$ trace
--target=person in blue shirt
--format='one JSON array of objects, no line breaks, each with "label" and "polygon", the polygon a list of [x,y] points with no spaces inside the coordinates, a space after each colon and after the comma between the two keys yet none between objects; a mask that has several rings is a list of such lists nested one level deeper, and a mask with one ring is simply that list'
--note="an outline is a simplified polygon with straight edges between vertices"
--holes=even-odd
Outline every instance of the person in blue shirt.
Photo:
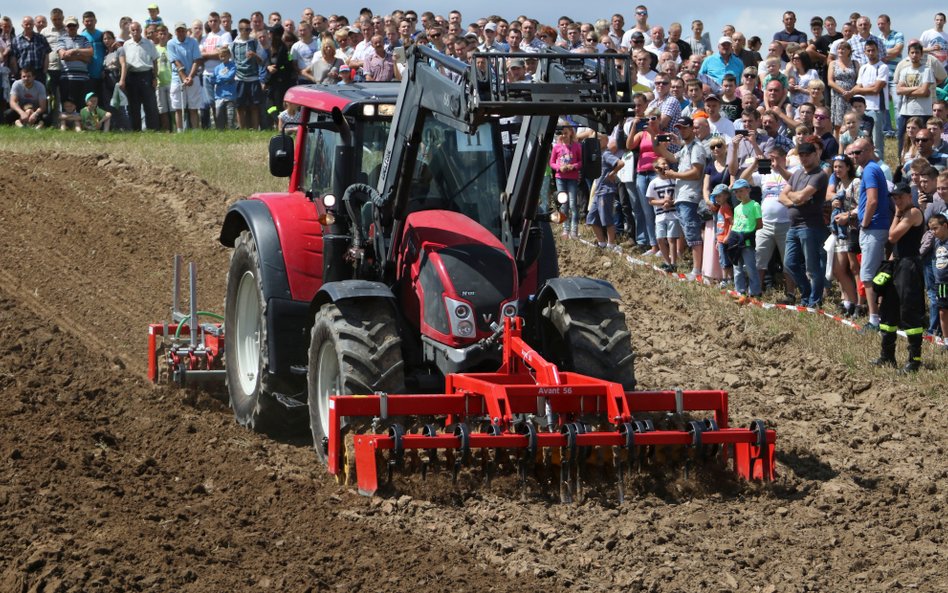
[{"label": "person in blue shirt", "polygon": [[95,14],[91,11],[87,11],[83,13],[82,18],[84,29],[80,34],[87,39],[93,50],[92,60],[88,64],[88,73],[90,81],[90,90],[105,98],[105,103],[108,104],[109,97],[103,94],[104,89],[103,84],[104,79],[103,74],[103,67],[105,55],[106,54],[102,31],[95,28],[97,21]]},{"label": "person in blue shirt", "polygon": [[202,59],[198,42],[187,35],[188,26],[183,22],[176,22],[174,36],[167,44],[167,54],[173,70],[170,93],[171,97],[171,106],[175,113],[178,132],[184,129],[184,112],[188,111],[190,128],[194,130],[199,129],[199,110],[203,103],[203,95],[197,73]]},{"label": "person in blue shirt", "polygon": [[859,138],[848,149],[856,164],[863,168],[856,214],[860,229],[859,243],[862,255],[860,270],[860,278],[864,283],[869,311],[868,328],[878,329],[880,321],[876,290],[872,282],[884,258],[885,245],[888,239],[893,210],[885,174],[875,159],[874,147],[870,138]]},{"label": "person in blue shirt", "polygon": [[214,87],[215,119],[219,124],[219,128],[233,129],[236,124],[236,111],[235,102],[237,90],[237,67],[233,59],[229,47],[223,46],[218,49],[217,55],[220,62],[214,69],[212,73]]},{"label": "person in blue shirt", "polygon": [[711,92],[719,92],[725,74],[730,73],[737,79],[741,78],[744,68],[743,62],[733,54],[733,45],[730,37],[722,36],[718,41],[718,54],[709,56],[703,60],[697,78],[703,83],[708,86]]}]

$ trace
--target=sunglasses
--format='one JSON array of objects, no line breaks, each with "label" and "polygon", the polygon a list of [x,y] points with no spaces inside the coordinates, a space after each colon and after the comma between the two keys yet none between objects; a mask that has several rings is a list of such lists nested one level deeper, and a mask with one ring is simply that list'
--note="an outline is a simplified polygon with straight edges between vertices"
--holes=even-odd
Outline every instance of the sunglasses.
[{"label": "sunglasses", "polygon": [[636,11],[636,14],[642,16],[647,16],[649,12],[645,11]]},{"label": "sunglasses", "polygon": [[251,28],[247,27],[241,27],[240,26],[239,31],[243,32],[247,32],[251,31]]},{"label": "sunglasses", "polygon": [[440,33],[436,33],[434,34],[429,34],[428,37],[431,38],[440,38],[442,35]]},{"label": "sunglasses", "polygon": [[922,143],[927,142],[931,140],[930,138],[919,137],[915,137],[917,138],[914,138],[915,143]]},{"label": "sunglasses", "polygon": [[828,118],[828,116],[821,114],[816,114],[815,116],[814,114],[814,119],[821,120],[829,119]]},{"label": "sunglasses", "polygon": [[585,39],[587,43],[588,42],[591,43],[596,42],[596,39],[591,37]]},{"label": "sunglasses", "polygon": [[857,156],[861,155],[864,151],[861,149],[857,150],[853,150],[848,153],[852,156]]},{"label": "sunglasses", "polygon": [[657,85],[668,85],[669,83],[669,81],[654,81],[654,84]]},{"label": "sunglasses", "polygon": [[757,77],[756,76],[755,74],[748,74],[750,73],[742,75],[744,78],[748,78],[752,79]]},{"label": "sunglasses", "polygon": [[724,148],[724,145],[722,144],[712,144],[714,145],[710,145],[711,150],[712,149],[715,149]]}]

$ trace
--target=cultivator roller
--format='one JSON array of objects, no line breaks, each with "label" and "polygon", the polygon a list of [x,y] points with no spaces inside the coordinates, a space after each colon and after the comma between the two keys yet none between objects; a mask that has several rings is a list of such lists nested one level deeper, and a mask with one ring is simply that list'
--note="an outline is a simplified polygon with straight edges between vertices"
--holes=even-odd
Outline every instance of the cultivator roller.
[{"label": "cultivator roller", "polygon": [[[624,391],[622,385],[571,372],[563,372],[542,357],[521,338],[522,319],[508,318],[495,331],[502,333],[504,361],[497,372],[447,375],[444,394],[409,394],[339,395],[330,397],[328,453],[329,472],[348,481],[354,468],[359,491],[371,496],[405,464],[419,465],[423,477],[435,469],[449,470],[455,482],[464,465],[480,462],[487,482],[502,466],[513,466],[523,483],[539,460],[544,467],[560,467],[551,481],[558,481],[561,501],[581,500],[591,464],[615,476],[621,501],[625,471],[674,456],[685,458],[686,466],[700,460],[730,461],[737,474],[748,480],[773,480],[775,432],[756,419],[748,428],[730,428],[726,391]],[[343,426],[362,426],[371,423],[373,432],[344,436]],[[708,418],[693,419],[696,412],[711,412]],[[431,419],[430,423],[415,423],[419,419]]]}]

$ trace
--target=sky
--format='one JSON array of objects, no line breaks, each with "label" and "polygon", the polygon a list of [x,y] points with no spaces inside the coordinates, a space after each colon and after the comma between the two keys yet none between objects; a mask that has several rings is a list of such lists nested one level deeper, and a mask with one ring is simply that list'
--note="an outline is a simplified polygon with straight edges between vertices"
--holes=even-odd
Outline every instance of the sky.
[{"label": "sky", "polygon": [[[829,11],[825,1],[805,0],[763,8],[760,1],[733,0],[716,4],[713,10],[699,10],[698,4],[642,2],[649,7],[649,23],[666,26],[675,21],[682,23],[687,37],[692,19],[701,18],[713,42],[725,24],[732,24],[748,37],[757,35],[766,41],[782,27],[781,16],[786,9],[794,10],[798,18],[797,28],[807,33],[810,16],[832,14],[839,21],[856,11],[871,16],[874,33],[877,15],[887,13],[892,19],[893,29],[904,33],[907,40],[918,37],[922,31],[933,27],[933,15],[948,8],[944,3],[932,0],[912,1],[912,11],[905,13],[899,9],[906,5],[874,0],[858,2],[833,2]],[[583,0],[579,2],[558,2],[523,0],[515,4],[517,13],[511,12],[511,2],[502,0],[479,0],[475,2],[459,2],[455,0],[434,0],[413,4],[398,0],[361,0],[355,3],[339,3],[341,13],[353,20],[361,6],[368,6],[378,13],[386,14],[396,9],[412,8],[420,13],[426,10],[445,15],[452,9],[461,10],[464,23],[495,13],[512,20],[522,13],[554,26],[558,17],[565,14],[576,20],[591,22],[599,18],[609,19],[616,11],[622,13],[628,25],[634,22],[634,2],[617,10],[618,2],[603,0]],[[263,4],[256,0],[229,0],[225,3],[207,0],[158,0],[163,19],[168,23],[204,18],[211,10],[228,11],[236,17],[247,16],[254,10],[260,10],[266,14],[273,10],[279,11],[284,17],[296,20],[304,7],[311,6],[317,13],[330,14],[334,3],[272,1]],[[91,10],[96,13],[99,30],[116,29],[120,16],[127,15],[137,20],[144,20],[147,16],[146,7],[151,0],[140,0],[132,5],[108,0],[64,0],[58,4],[35,3],[37,13],[48,14],[53,5],[61,7],[67,15],[81,16],[82,11]],[[11,16],[17,29],[23,15],[8,4],[0,10],[4,16]]]}]

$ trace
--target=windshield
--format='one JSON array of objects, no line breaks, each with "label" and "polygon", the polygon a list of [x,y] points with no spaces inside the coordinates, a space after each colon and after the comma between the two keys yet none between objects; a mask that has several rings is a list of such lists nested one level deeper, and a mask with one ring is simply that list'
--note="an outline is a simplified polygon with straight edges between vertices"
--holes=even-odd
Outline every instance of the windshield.
[{"label": "windshield", "polygon": [[428,117],[423,128],[422,139],[413,176],[409,207],[411,211],[435,209],[447,209],[462,213],[481,224],[496,236],[500,237],[500,194],[503,190],[504,176],[503,151],[494,143],[499,136],[496,122],[489,122],[480,126],[475,134],[468,135],[442,123],[433,117]]}]

